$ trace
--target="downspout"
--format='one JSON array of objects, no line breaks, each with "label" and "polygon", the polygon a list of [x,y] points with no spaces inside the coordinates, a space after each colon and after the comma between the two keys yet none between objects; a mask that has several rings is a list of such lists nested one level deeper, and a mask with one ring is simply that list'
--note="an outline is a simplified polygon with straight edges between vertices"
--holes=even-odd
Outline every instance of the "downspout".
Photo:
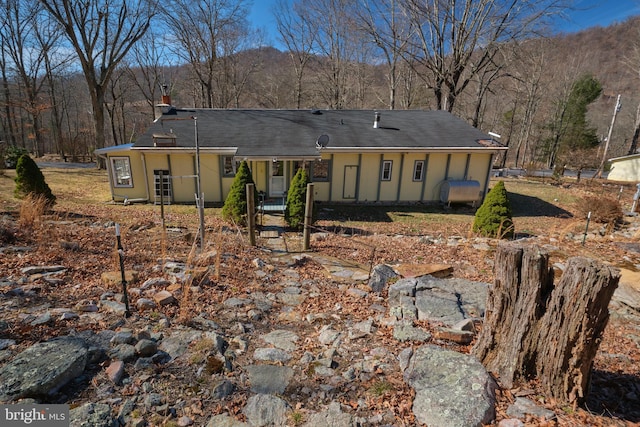
[{"label": "downspout", "polygon": [[396,202],[400,201],[402,187],[402,181],[403,171],[404,167],[405,153],[402,153],[401,156],[400,165],[400,169],[398,177],[399,177],[397,189]]},{"label": "downspout", "polygon": [[423,172],[423,177],[421,191],[421,197],[420,199],[422,203],[424,201],[426,185],[427,178],[427,174],[429,163],[429,155],[428,152],[425,156]]},{"label": "downspout", "polygon": [[464,176],[464,180],[468,180],[469,178],[469,173],[468,175],[471,158],[471,153],[468,153],[467,156],[465,167]]},{"label": "downspout", "polygon": [[358,165],[356,179],[356,191],[355,198],[356,202],[359,202],[360,187],[362,163],[362,155],[361,152],[358,156]]},{"label": "downspout", "polygon": [[448,154],[447,156],[447,160],[446,164],[444,180],[447,181],[449,178],[449,173],[451,158],[451,154]]},{"label": "downspout", "polygon": [[376,202],[380,201],[381,188],[382,168],[383,168],[384,154],[380,154],[379,165],[378,172],[377,187]]},{"label": "downspout", "polygon": [[[219,167],[218,180],[220,197],[220,201],[224,203],[223,190],[223,186],[224,164],[224,159],[223,155],[218,157],[219,163]],[[232,157],[232,168],[235,162],[235,158]]]},{"label": "downspout", "polygon": [[329,200],[327,201],[331,202],[333,200],[332,197],[334,174],[333,161],[334,163],[334,154],[331,154],[330,157],[329,171],[328,173],[330,178],[329,183]]}]

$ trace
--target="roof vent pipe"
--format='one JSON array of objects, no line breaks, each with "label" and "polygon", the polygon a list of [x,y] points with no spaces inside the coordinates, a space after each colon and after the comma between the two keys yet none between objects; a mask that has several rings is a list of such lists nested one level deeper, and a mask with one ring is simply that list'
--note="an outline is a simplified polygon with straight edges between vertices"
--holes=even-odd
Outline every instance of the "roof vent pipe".
[{"label": "roof vent pipe", "polygon": [[378,128],[378,125],[380,121],[380,114],[379,112],[375,112],[374,115],[374,121],[373,128]]}]

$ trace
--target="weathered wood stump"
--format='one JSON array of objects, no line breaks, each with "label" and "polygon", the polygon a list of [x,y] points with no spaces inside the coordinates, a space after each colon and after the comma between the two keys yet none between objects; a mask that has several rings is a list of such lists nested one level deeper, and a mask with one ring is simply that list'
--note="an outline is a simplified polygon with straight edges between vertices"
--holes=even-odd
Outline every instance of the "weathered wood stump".
[{"label": "weathered wood stump", "polygon": [[483,328],[472,351],[488,370],[496,375],[504,386],[510,388],[520,381],[537,378],[545,394],[561,403],[578,404],[583,402],[588,388],[592,364],[601,341],[609,316],[608,305],[621,277],[619,271],[600,262],[582,257],[570,258],[561,277],[555,287],[553,269],[549,267],[549,255],[534,246],[524,246],[511,243],[501,243],[497,250],[495,262],[495,282],[488,294]]}]

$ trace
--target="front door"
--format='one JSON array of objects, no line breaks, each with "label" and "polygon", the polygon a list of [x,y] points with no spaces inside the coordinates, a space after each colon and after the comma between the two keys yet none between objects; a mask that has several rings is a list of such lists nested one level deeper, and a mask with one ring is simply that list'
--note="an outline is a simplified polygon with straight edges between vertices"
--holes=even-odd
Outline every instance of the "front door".
[{"label": "front door", "polygon": [[286,165],[284,161],[276,161],[278,160],[270,162],[270,174],[269,197],[282,197],[285,195],[286,187],[286,179],[285,181],[286,173]]}]

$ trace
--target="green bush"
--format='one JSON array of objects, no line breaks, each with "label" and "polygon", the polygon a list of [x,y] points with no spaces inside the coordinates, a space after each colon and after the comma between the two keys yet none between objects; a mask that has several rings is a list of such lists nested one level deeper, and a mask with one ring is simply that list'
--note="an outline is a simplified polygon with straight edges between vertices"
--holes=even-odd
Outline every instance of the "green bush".
[{"label": "green bush", "polygon": [[512,211],[505,187],[503,182],[499,181],[487,194],[483,203],[477,211],[475,215],[473,226],[473,231],[488,237],[499,238],[511,238],[514,234],[514,227],[512,217]]},{"label": "green bush", "polygon": [[305,209],[307,184],[309,183],[309,178],[308,174],[304,168],[299,168],[292,181],[287,196],[285,211],[285,220],[290,227],[297,229],[301,228],[304,225]]},{"label": "green bush", "polygon": [[3,166],[9,169],[13,169],[16,168],[19,159],[23,154],[28,154],[28,150],[24,148],[16,146],[10,146],[3,152]]},{"label": "green bush", "polygon": [[[246,185],[250,183],[254,184],[249,166],[245,160],[240,165],[237,171],[233,182],[222,209],[222,215],[225,220],[232,221],[243,226],[247,225],[247,210]],[[254,203],[257,203],[258,195],[254,185]]]},{"label": "green bush", "polygon": [[16,166],[16,179],[15,177],[16,187],[14,193],[19,198],[23,197],[27,195],[43,197],[46,201],[48,207],[52,206],[55,202],[56,198],[53,194],[38,166],[28,154],[23,154],[19,159]]}]

